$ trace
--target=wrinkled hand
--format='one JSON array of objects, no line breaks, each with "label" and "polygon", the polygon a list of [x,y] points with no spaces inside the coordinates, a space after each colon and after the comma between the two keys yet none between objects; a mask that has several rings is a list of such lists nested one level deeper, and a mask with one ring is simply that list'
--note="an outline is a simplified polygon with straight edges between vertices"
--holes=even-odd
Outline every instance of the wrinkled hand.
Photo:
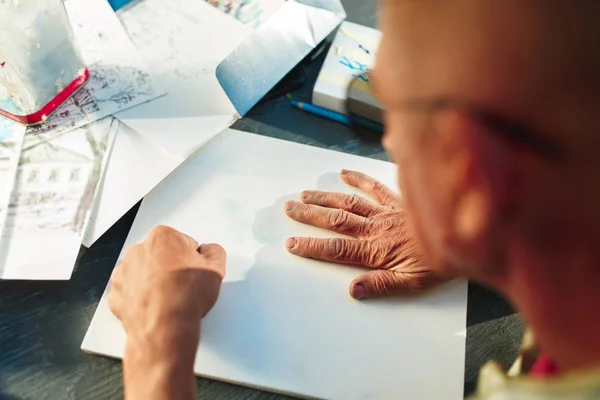
[{"label": "wrinkled hand", "polygon": [[286,243],[287,249],[293,254],[304,257],[340,263],[358,265],[374,269],[360,276],[351,283],[350,292],[355,299],[362,299],[380,297],[398,293],[423,291],[446,280],[437,276],[424,262],[415,240],[408,230],[406,216],[403,210],[401,197],[373,178],[358,172],[342,170],[341,177],[345,183],[361,189],[375,198],[379,204],[373,202],[356,195],[315,191],[306,191],[301,194],[302,202],[288,202],[285,210],[288,216],[297,221],[326,229],[356,238],[357,239],[335,238],[326,239],[308,238],[289,238]]},{"label": "wrinkled hand", "polygon": [[174,336],[181,332],[190,331],[195,332],[199,327],[200,320],[206,315],[216,302],[225,272],[226,255],[222,247],[215,244],[201,245],[190,237],[171,228],[165,227],[158,227],[153,229],[143,243],[130,247],[126,252],[123,261],[113,272],[111,280],[111,288],[108,299],[110,309],[121,321],[129,337],[159,336],[166,330],[171,330]]}]

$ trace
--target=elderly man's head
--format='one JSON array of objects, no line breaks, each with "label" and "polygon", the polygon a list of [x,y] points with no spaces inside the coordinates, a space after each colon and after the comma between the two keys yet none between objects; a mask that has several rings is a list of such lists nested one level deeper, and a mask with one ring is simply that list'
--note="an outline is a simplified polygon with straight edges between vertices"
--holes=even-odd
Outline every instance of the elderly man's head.
[{"label": "elderly man's head", "polygon": [[600,322],[591,329],[586,312],[573,309],[595,301],[600,274],[600,116],[600,0],[381,0],[381,24],[383,37],[372,79],[374,89],[386,112],[384,145],[399,168],[399,181],[414,230],[431,265],[443,273],[464,275],[492,285],[506,294],[533,325],[555,331],[542,339],[565,366],[577,367],[600,361],[600,344],[574,349],[588,331],[591,342],[600,329]]},{"label": "elderly man's head", "polygon": [[382,2],[381,24],[384,34],[373,78],[375,90],[386,110],[387,132],[383,143],[399,166],[400,184],[424,250],[435,265],[498,285],[503,285],[510,267],[521,257],[533,257],[548,245],[560,246],[571,232],[560,230],[599,227],[599,161],[596,152],[600,144],[600,28],[596,28],[600,15],[600,1],[535,0],[387,0]]}]

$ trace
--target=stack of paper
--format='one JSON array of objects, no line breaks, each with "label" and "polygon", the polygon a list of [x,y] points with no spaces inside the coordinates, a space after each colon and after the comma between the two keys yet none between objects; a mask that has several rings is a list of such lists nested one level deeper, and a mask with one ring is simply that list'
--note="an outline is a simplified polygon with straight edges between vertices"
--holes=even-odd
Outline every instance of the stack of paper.
[{"label": "stack of paper", "polygon": [[[220,132],[242,116],[300,61],[341,23],[345,15],[339,0],[266,0],[222,1],[174,0],[166,2],[161,0],[145,0],[119,12],[122,22],[155,76],[163,82],[168,94],[156,100],[118,114],[117,118],[132,129],[128,131],[130,138],[116,144],[94,220],[87,232],[84,245],[90,246],[113,224],[177,166]],[[243,9],[262,10],[261,16],[271,16],[257,24],[255,20],[246,20],[231,8],[228,15],[219,10],[227,11],[228,4],[239,6]],[[142,145],[149,156],[136,155],[137,167],[130,170],[128,154],[138,149]],[[137,133],[143,137],[133,139]]]},{"label": "stack of paper", "polygon": [[335,37],[315,85],[313,93],[313,104],[328,109],[344,114],[346,113],[346,101],[349,85],[352,79],[370,70],[373,66],[381,38],[381,32],[374,29],[345,21],[347,22],[342,23]]},{"label": "stack of paper", "polygon": [[0,138],[3,150],[3,171],[0,177],[0,214],[2,233],[0,244],[0,279],[69,279],[84,235],[98,189],[103,177],[119,123],[110,116],[122,110],[147,102],[164,94],[158,82],[152,77],[116,15],[105,1],[68,0],[65,4],[82,57],[90,72],[90,78],[86,85],[64,104],[43,124],[26,129],[6,120],[0,121]]},{"label": "stack of paper", "polygon": [[[82,57],[90,72],[90,78],[83,88],[57,110],[44,124],[26,129],[4,120],[0,121],[0,142],[2,166],[0,177],[0,279],[69,279],[81,244],[89,246],[145,195],[188,157],[246,112],[296,64],[335,28],[346,17],[338,0],[246,0],[240,1],[144,0],[120,12],[120,20],[105,0],[66,0],[65,4]],[[0,99],[3,106],[11,99]]]}]

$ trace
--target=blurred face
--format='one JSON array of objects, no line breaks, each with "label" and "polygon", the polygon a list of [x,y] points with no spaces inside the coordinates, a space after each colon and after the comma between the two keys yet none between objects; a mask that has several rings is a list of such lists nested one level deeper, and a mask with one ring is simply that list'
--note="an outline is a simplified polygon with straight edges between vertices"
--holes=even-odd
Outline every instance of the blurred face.
[{"label": "blurred face", "polygon": [[[477,266],[455,261],[448,246],[452,241],[460,191],[458,180],[465,178],[459,155],[465,150],[451,132],[452,114],[424,115],[407,110],[402,103],[413,100],[433,100],[444,97],[460,99],[515,118],[533,121],[542,129],[559,126],[563,121],[552,119],[562,100],[553,90],[547,64],[561,64],[553,60],[554,54],[545,54],[540,49],[547,48],[548,38],[536,23],[541,2],[517,0],[383,0],[380,11],[383,35],[372,80],[374,90],[385,110],[386,131],[384,145],[393,161],[397,163],[399,184],[411,219],[411,225],[431,265],[443,272],[473,276]],[[540,115],[549,115],[543,122],[538,123]]]}]

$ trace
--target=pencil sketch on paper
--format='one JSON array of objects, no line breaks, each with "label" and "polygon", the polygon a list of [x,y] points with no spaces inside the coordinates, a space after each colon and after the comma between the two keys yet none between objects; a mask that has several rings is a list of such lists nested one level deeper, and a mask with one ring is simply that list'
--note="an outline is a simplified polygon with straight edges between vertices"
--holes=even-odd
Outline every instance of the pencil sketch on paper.
[{"label": "pencil sketch on paper", "polygon": [[105,169],[107,158],[116,130],[116,120],[109,118],[63,134],[55,134],[52,138],[29,135],[25,138],[18,168],[16,182],[10,201],[6,223],[5,236],[13,237],[18,236],[22,238],[39,237],[44,231],[55,237],[65,234],[69,237],[76,236],[80,240],[75,244],[78,249],[88,220],[97,190]]},{"label": "pencil sketch on paper", "polygon": [[42,124],[28,129],[27,134],[39,134],[63,132],[83,126],[118,112],[157,98],[165,93],[152,78],[138,52],[118,18],[105,0],[66,0],[65,4],[72,26],[76,43],[90,74],[89,81]]},{"label": "pencil sketch on paper", "polygon": [[[188,80],[199,85],[205,85],[206,77],[214,77],[216,66],[248,37],[252,34],[252,29],[218,10],[205,1],[191,0],[145,0],[136,4],[134,8],[122,11],[119,17],[140,54],[149,62],[153,75],[161,77],[168,82],[175,80]],[[203,87],[213,95],[215,89]],[[176,84],[174,90],[179,91]]]},{"label": "pencil sketch on paper", "polygon": [[281,7],[286,0],[204,0],[216,7],[223,12],[233,17],[237,20],[255,29],[259,27],[263,23],[280,7]]},{"label": "pencil sketch on paper", "polygon": [[100,64],[95,64],[89,68],[90,76],[89,81],[57,110],[44,124],[30,127],[26,133],[31,134],[38,134],[64,132],[95,121],[99,116],[105,117],[107,113],[112,113],[129,108],[133,104],[139,104],[139,99],[148,99],[156,97],[156,90],[148,73],[133,66],[108,66]]}]

